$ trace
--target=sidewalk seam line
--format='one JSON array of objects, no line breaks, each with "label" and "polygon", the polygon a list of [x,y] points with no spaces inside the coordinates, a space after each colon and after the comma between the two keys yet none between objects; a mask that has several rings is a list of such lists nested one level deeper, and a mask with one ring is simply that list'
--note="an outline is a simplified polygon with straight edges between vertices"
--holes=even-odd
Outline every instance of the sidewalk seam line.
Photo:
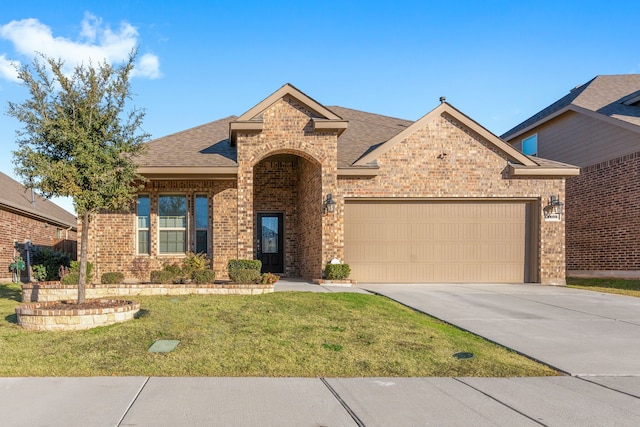
[{"label": "sidewalk seam line", "polygon": [[356,423],[360,427],[366,427],[366,426],[349,406],[341,397],[337,392],[328,382],[324,377],[319,377],[320,381],[325,385],[338,401]]},{"label": "sidewalk seam line", "polygon": [[[622,391],[609,386],[592,381],[582,376],[575,376],[575,378],[577,378],[581,380],[601,387],[609,390],[629,396],[640,400],[640,396],[632,394],[628,392]],[[604,376],[594,376],[594,378],[602,377],[606,377]]]},{"label": "sidewalk seam line", "polygon": [[501,405],[507,408],[540,425],[546,427],[549,425],[543,423],[507,404],[498,399],[484,391],[465,382],[459,378],[453,378],[453,379],[466,386],[486,396]]},{"label": "sidewalk seam line", "polygon": [[116,425],[117,426],[121,426],[121,424],[126,416],[128,414],[140,395],[144,388],[145,388],[151,377],[147,377],[142,385],[134,397],[124,413]]}]

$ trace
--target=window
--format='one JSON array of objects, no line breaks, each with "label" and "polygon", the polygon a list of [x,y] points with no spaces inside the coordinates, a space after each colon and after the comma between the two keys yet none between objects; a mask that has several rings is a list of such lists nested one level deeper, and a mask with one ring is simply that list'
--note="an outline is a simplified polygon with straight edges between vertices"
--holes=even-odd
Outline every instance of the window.
[{"label": "window", "polygon": [[139,195],[137,205],[137,254],[150,254],[149,236],[150,214],[150,204],[148,195]]},{"label": "window", "polygon": [[196,195],[195,204],[195,253],[207,253],[208,249],[208,200],[206,195]]},{"label": "window", "polygon": [[535,134],[531,136],[522,140],[522,152],[527,155],[536,156],[537,156],[538,152],[537,141],[537,134]]},{"label": "window", "polygon": [[159,198],[159,254],[165,254],[186,253],[186,243],[187,209],[186,196],[182,195],[161,195]]}]

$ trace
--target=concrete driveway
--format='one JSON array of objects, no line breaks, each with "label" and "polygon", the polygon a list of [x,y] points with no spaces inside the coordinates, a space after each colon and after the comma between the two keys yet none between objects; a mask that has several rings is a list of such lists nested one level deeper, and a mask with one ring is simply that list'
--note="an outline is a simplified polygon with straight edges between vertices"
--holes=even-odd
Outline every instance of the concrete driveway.
[{"label": "concrete driveway", "polygon": [[415,309],[467,330],[575,376],[640,376],[640,298],[629,297],[558,287],[524,284],[357,284],[362,288],[388,297]]}]

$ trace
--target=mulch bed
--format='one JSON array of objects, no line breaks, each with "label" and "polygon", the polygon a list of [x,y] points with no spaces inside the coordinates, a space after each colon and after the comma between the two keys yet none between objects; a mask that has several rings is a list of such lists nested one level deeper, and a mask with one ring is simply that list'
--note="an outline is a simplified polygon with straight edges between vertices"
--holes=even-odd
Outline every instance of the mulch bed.
[{"label": "mulch bed", "polygon": [[53,310],[69,310],[92,309],[99,309],[121,307],[131,303],[127,301],[117,300],[97,300],[87,300],[83,303],[79,304],[75,301],[63,301],[48,303],[40,308]]}]

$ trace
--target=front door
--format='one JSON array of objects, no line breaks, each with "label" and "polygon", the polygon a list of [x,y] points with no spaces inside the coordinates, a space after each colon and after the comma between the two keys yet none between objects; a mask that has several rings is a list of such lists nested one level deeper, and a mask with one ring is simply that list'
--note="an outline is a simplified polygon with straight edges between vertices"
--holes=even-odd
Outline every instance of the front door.
[{"label": "front door", "polygon": [[283,228],[283,213],[258,213],[257,248],[258,259],[262,260],[262,272],[280,273],[284,273]]}]

